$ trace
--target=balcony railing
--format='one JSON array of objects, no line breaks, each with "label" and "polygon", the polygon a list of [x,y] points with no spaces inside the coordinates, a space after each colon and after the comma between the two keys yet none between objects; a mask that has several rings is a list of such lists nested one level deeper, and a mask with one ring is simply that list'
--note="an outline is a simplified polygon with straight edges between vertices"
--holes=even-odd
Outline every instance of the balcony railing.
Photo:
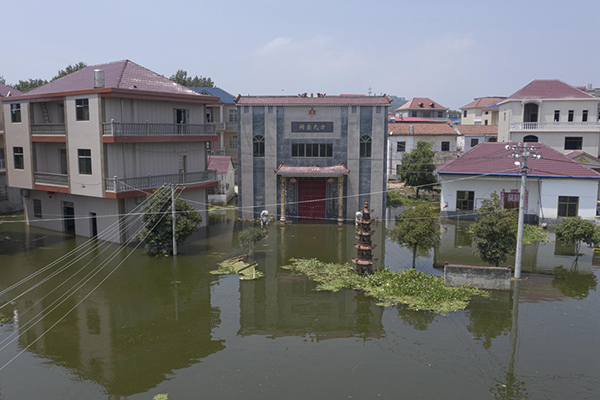
[{"label": "balcony railing", "polygon": [[213,125],[217,128],[215,129],[218,130],[237,131],[238,126],[238,122],[218,122],[214,123],[209,123],[209,125]]},{"label": "balcony railing", "polygon": [[543,130],[566,131],[575,131],[598,130],[600,129],[600,123],[591,121],[592,122],[511,122],[511,130]]},{"label": "balcony railing", "polygon": [[178,136],[182,135],[186,136],[193,135],[216,135],[216,127],[212,124],[205,125],[203,124],[180,124],[158,123],[122,123],[113,122],[109,123],[103,123],[103,135],[118,136]]},{"label": "balcony railing", "polygon": [[31,124],[31,133],[34,135],[66,135],[65,124]]},{"label": "balcony railing", "polygon": [[209,182],[217,180],[217,173],[213,170],[206,171],[176,174],[156,175],[143,177],[121,178],[105,178],[105,190],[115,192],[124,192],[138,190],[155,189],[165,184],[188,185]]},{"label": "balcony railing", "polygon": [[49,173],[39,172],[34,172],[34,184],[43,184],[59,186],[68,186],[68,175],[62,174]]}]

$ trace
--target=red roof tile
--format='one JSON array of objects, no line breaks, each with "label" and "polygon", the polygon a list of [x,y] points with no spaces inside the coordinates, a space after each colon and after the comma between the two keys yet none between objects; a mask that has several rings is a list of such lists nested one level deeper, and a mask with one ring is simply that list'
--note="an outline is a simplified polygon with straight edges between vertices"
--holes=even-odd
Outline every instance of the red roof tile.
[{"label": "red roof tile", "polygon": [[457,128],[464,136],[471,135],[498,135],[498,125],[463,125],[457,124]]},{"label": "red roof tile", "polygon": [[131,61],[126,60],[90,66],[89,66],[66,76],[39,87],[27,93],[29,95],[50,94],[55,93],[88,90],[94,89],[94,70],[99,69],[104,71],[105,88],[134,89],[142,91],[158,92],[172,94],[182,94],[194,96],[201,96],[200,94]]},{"label": "red roof tile", "polygon": [[[447,110],[447,108],[432,100],[428,98],[412,98],[411,100],[396,109],[396,111],[400,110],[415,109],[431,109],[435,108],[436,109]],[[434,107],[430,107],[433,102]],[[418,104],[422,104],[422,108],[420,105]]]},{"label": "red roof tile", "polygon": [[508,97],[507,100],[516,99],[541,99],[576,98],[593,98],[595,97],[575,87],[556,79],[554,80],[535,80]]},{"label": "red roof tile", "polygon": [[22,95],[23,93],[16,89],[4,84],[0,83],[0,97],[7,97],[8,93],[10,93],[12,97],[12,95]]},{"label": "red roof tile", "polygon": [[459,135],[448,123],[418,123],[413,125],[404,123],[388,124],[389,136],[410,135],[410,127],[413,126],[413,135],[417,136],[424,135]]},{"label": "red roof tile", "polygon": [[496,103],[505,99],[507,98],[505,97],[481,97],[479,98],[475,98],[474,101],[460,108],[462,109],[473,108],[483,108],[488,107]]},{"label": "red roof tile", "polygon": [[207,170],[216,170],[218,174],[226,174],[231,164],[231,156],[209,156],[207,159],[208,165]]},{"label": "red roof tile", "polygon": [[308,97],[292,96],[240,96],[236,100],[237,105],[274,105],[307,106],[326,106],[349,105],[388,105],[392,100],[385,95],[383,96],[354,96],[346,95],[340,96]]},{"label": "red roof tile", "polygon": [[[515,143],[485,142],[480,144],[456,158],[439,165],[436,171],[440,174],[459,174],[509,176],[520,177],[520,169],[514,164],[516,159],[508,157],[515,151],[506,149],[505,145],[514,145]],[[572,160],[563,154],[541,143],[528,143],[538,149],[533,153],[542,155],[541,160],[533,159],[528,159],[528,176],[539,177],[574,178],[587,178],[600,179],[600,174]]]},{"label": "red roof tile", "polygon": [[321,166],[317,165],[305,166],[295,166],[282,163],[275,171],[277,175],[288,176],[337,176],[348,175],[350,171],[345,167],[343,163],[331,166]]}]

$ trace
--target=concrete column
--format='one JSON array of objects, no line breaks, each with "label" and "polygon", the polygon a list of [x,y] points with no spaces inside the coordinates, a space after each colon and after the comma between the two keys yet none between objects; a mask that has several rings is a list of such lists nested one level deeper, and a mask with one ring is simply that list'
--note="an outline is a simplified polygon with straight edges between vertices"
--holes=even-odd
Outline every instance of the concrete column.
[{"label": "concrete column", "polygon": [[284,176],[280,176],[280,182],[281,190],[280,188],[281,203],[281,207],[280,214],[281,212],[280,222],[281,224],[285,224],[286,220],[285,213],[285,186],[286,180]]},{"label": "concrete column", "polygon": [[224,106],[222,105],[219,107],[220,111],[220,122],[223,123],[225,122],[223,118],[224,116],[223,114],[224,110]]},{"label": "concrete column", "polygon": [[220,140],[219,138],[220,146],[220,150],[224,150],[224,132],[220,132],[219,135],[220,133]]},{"label": "concrete column", "polygon": [[343,224],[343,207],[344,193],[343,188],[344,176],[340,176],[339,178],[338,176],[338,224]]}]

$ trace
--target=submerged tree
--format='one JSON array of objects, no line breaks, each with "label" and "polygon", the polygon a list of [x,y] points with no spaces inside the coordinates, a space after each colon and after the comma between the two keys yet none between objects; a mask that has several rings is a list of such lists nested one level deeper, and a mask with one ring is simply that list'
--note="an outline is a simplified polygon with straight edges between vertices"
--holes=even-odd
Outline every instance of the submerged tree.
[{"label": "submerged tree", "polygon": [[264,231],[259,228],[250,228],[240,232],[238,235],[238,239],[243,250],[246,256],[250,256],[254,253],[255,243],[263,239],[267,235]]},{"label": "submerged tree", "polygon": [[187,76],[187,71],[183,70],[177,70],[176,74],[172,75],[169,79],[184,86],[189,87],[215,87],[214,83],[211,78],[207,78],[200,76],[196,76],[193,78]]},{"label": "submerged tree", "polygon": [[479,215],[472,227],[472,232],[474,249],[473,253],[478,256],[484,261],[497,267],[506,260],[507,256],[515,253],[517,240],[517,230],[518,214],[512,210],[503,210],[499,196],[495,191],[491,195],[491,199],[483,201],[481,206],[478,210]]},{"label": "submerged tree", "polygon": [[[143,209],[142,221],[144,222],[144,228],[136,235],[136,239],[143,241],[148,252],[155,255],[168,255],[173,253],[172,213],[171,186],[162,186],[156,190],[153,194],[149,195],[147,200],[148,204]],[[194,232],[202,221],[202,214],[184,200],[176,198],[175,203],[176,218],[175,237],[177,244],[181,243]]]},{"label": "submerged tree", "polygon": [[409,207],[397,217],[395,227],[390,234],[392,238],[402,245],[410,249],[413,253],[412,268],[415,269],[416,256],[418,250],[428,250],[439,242],[441,233],[438,225],[439,209],[435,204],[424,201],[420,201],[416,204]]},{"label": "submerged tree", "polygon": [[578,257],[581,244],[583,242],[589,243],[594,241],[596,232],[594,222],[584,220],[577,216],[578,217],[569,218],[562,221],[560,225],[556,228],[556,239],[563,240],[566,244],[575,245],[575,255]]},{"label": "submerged tree", "polygon": [[417,146],[411,152],[404,154],[401,164],[397,167],[397,174],[400,175],[400,181],[404,182],[407,186],[416,187],[416,197],[419,198],[419,190],[422,189],[428,191],[436,192],[437,190],[433,188],[433,184],[438,183],[434,174],[435,166],[433,159],[435,153],[432,149],[432,143],[428,142],[418,141]]}]

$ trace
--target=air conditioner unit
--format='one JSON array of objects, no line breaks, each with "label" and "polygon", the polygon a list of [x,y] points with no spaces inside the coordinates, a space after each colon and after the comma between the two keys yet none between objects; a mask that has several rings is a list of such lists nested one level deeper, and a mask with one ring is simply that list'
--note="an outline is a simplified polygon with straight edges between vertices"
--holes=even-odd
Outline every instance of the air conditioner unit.
[{"label": "air conditioner unit", "polygon": [[29,189],[21,189],[20,192],[22,197],[27,198],[29,198],[30,194],[30,193]]}]

